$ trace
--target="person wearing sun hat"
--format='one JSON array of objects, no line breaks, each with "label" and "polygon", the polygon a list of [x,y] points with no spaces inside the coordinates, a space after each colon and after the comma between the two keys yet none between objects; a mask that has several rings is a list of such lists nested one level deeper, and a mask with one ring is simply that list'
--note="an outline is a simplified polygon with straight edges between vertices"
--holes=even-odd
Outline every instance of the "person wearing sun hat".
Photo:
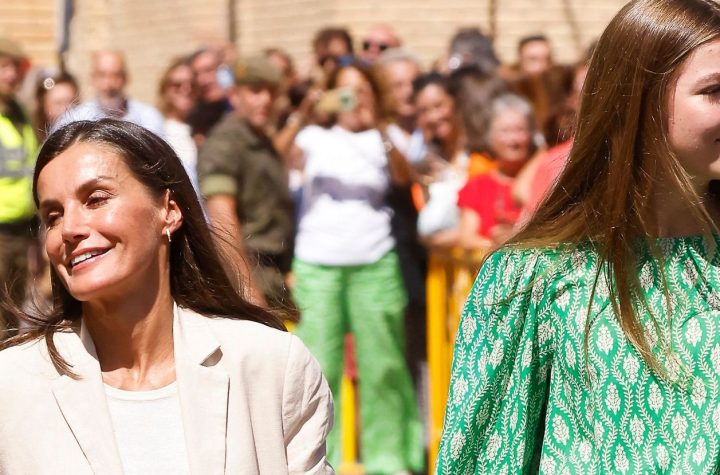
[{"label": "person wearing sun hat", "polygon": [[[28,59],[21,47],[10,38],[0,36],[0,285],[6,286],[11,301],[15,304],[21,304],[25,296],[25,289],[28,270],[27,252],[32,242],[31,231],[31,223],[34,213],[31,196],[31,178],[37,147],[37,140],[27,115],[17,101],[15,95],[22,81],[23,73],[23,62]],[[0,311],[0,342],[13,332],[15,324],[7,313]]]},{"label": "person wearing sun hat", "polygon": [[206,201],[209,218],[225,238],[220,240],[220,244],[237,265],[232,271],[250,282],[252,296],[256,302],[273,306],[288,306],[292,304],[283,278],[290,268],[293,237],[293,202],[289,191],[284,164],[266,131],[272,116],[272,108],[281,78],[280,71],[267,58],[256,56],[237,61],[234,66],[235,85],[228,95],[233,108],[211,132],[199,150],[198,171],[200,190]]}]

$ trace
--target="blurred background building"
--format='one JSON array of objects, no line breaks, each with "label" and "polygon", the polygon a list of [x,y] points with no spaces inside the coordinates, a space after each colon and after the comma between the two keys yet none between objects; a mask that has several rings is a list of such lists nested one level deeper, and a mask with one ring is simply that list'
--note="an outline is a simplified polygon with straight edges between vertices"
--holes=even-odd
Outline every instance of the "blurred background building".
[{"label": "blurred background building", "polygon": [[[226,42],[235,46],[240,54],[253,53],[268,47],[282,47],[294,57],[301,72],[310,63],[312,34],[325,25],[346,26],[357,40],[372,25],[385,22],[393,26],[409,49],[414,51],[427,66],[442,55],[449,39],[459,27],[477,26],[496,37],[496,49],[504,63],[515,61],[517,40],[527,34],[544,33],[552,41],[556,61],[573,62],[599,34],[612,16],[624,4],[625,0],[5,0],[0,3],[0,32],[19,41],[30,55],[34,66],[53,66],[59,62],[58,51],[64,41],[67,47],[64,57],[69,69],[75,72],[83,85],[88,82],[90,51],[111,47],[124,51],[129,59],[130,80],[129,91],[133,97],[152,102],[156,96],[157,80],[169,57],[186,53],[204,45]],[[92,90],[88,87],[81,87],[86,94]],[[67,22],[69,35],[63,33]]]}]

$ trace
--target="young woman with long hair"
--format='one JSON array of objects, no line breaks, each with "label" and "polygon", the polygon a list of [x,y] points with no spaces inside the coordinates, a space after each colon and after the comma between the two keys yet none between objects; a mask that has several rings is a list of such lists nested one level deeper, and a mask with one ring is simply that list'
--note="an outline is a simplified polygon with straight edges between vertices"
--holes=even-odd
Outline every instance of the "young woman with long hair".
[{"label": "young woman with long hair", "polygon": [[317,362],[298,339],[286,332],[279,317],[248,302],[227,276],[191,182],[173,149],[155,134],[129,122],[105,119],[70,123],[52,134],[40,150],[33,178],[34,200],[47,231],[46,248],[51,265],[54,306],[51,314],[33,318],[13,309],[28,330],[4,342],[0,359],[0,473],[241,473],[254,466],[258,473],[333,473],[325,458],[325,438],[332,424],[332,399]]},{"label": "young woman with long hair", "polygon": [[717,182],[720,177],[720,6],[711,0],[635,0],[626,5],[610,23],[598,43],[587,74],[572,152],[557,184],[521,233],[486,259],[467,302],[457,336],[450,389],[437,473],[716,473],[720,454],[720,318],[720,259],[717,227],[720,217]]}]

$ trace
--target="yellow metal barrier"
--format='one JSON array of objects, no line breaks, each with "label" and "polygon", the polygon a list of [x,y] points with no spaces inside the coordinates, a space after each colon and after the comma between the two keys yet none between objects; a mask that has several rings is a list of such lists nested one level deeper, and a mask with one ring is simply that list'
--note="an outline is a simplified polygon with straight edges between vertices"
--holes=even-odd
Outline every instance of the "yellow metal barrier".
[{"label": "yellow metal barrier", "polygon": [[341,433],[342,457],[341,465],[338,472],[342,475],[360,475],[364,474],[364,470],[358,459],[357,446],[357,405],[356,388],[355,384],[347,374],[344,373],[341,384],[341,413],[340,417]]},{"label": "yellow metal barrier", "polygon": [[427,283],[427,348],[429,383],[429,427],[428,468],[429,474],[433,471],[440,441],[450,378],[454,342],[463,305],[471,288],[482,259],[482,254],[468,254],[458,250],[444,252],[434,252],[430,254]]}]

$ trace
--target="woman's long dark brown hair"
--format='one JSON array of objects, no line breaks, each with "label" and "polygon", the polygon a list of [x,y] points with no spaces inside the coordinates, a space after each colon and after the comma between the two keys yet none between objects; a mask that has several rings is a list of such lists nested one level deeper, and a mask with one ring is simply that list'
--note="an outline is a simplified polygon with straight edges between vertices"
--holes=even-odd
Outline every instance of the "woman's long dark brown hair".
[{"label": "woman's long dark brown hair", "polygon": [[[637,244],[645,240],[657,256],[661,257],[650,237],[658,235],[658,225],[654,218],[653,198],[660,177],[668,179],[666,185],[688,202],[693,216],[708,236],[718,230],[667,140],[668,98],[682,64],[697,47],[720,36],[720,5],[711,0],[634,0],[627,4],[610,23],[598,42],[591,61],[583,91],[576,134],[567,165],[556,185],[527,225],[508,245],[519,247],[545,247],[565,243],[592,242],[599,253],[598,277],[604,272],[610,285],[610,303],[626,336],[652,368],[661,374],[667,374],[648,341],[637,310],[647,307],[637,298],[642,295],[637,273]],[[599,279],[591,286],[593,296]]]},{"label": "woman's long dark brown hair", "polygon": [[[54,132],[43,145],[38,156],[33,178],[33,199],[38,205],[37,184],[38,178],[45,165],[76,143],[87,143],[109,148],[121,157],[134,175],[154,195],[160,197],[169,190],[182,213],[183,223],[174,234],[170,247],[170,276],[171,294],[178,305],[207,316],[255,321],[274,328],[286,330],[279,315],[248,302],[226,274],[223,262],[195,191],[177,155],[165,141],[151,132],[133,123],[111,119],[103,119],[96,121],[80,121],[71,123]],[[74,298],[63,285],[53,268],[51,274],[53,298],[53,307],[48,315],[28,315],[5,303],[4,305],[29,326],[28,331],[7,340],[0,349],[42,338],[46,341],[53,364],[63,374],[72,375],[70,365],[61,357],[54,344],[53,337],[56,332],[70,330],[82,317],[81,302]]]}]

